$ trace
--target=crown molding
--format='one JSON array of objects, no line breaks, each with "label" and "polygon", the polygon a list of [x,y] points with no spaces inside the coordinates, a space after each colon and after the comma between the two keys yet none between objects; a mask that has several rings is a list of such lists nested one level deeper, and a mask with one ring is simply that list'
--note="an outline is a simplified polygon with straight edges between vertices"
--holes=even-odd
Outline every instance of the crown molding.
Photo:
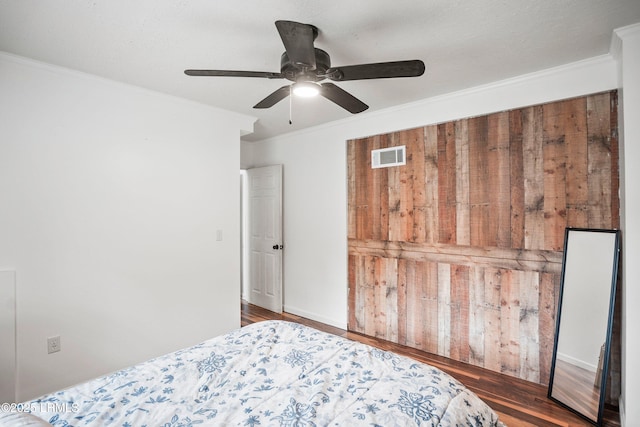
[{"label": "crown molding", "polygon": [[637,36],[640,36],[640,23],[639,23],[619,28],[614,30],[612,35],[610,49],[610,53],[616,61],[620,60],[622,53],[622,47],[624,39],[626,39]]},{"label": "crown molding", "polygon": [[0,62],[3,61],[34,69],[38,69],[56,75],[65,76],[80,79],[114,87],[125,88],[131,91],[166,100],[187,105],[196,106],[214,111],[218,114],[223,115],[229,120],[233,120],[238,123],[241,136],[253,133],[255,124],[257,117],[246,115],[173,95],[110,79],[81,71],[75,70],[7,52],[0,50]]},{"label": "crown molding", "polygon": [[[253,142],[251,143],[270,142],[299,139],[306,135],[338,129],[345,139],[358,138],[381,133],[387,131],[406,129],[452,120],[564,99],[610,90],[617,88],[615,61],[611,54],[607,54],[497,81],[380,110],[362,113],[355,116]],[[390,115],[397,119],[393,129],[387,129]]]}]

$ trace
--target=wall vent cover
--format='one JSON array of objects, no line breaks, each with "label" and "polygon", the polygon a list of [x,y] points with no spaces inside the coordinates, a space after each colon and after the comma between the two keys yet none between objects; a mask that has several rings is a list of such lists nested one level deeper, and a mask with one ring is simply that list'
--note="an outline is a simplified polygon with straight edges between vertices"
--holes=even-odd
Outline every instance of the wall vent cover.
[{"label": "wall vent cover", "polygon": [[372,150],[371,153],[372,158],[371,161],[372,168],[380,168],[404,165],[406,164],[406,146],[398,146],[394,147]]}]

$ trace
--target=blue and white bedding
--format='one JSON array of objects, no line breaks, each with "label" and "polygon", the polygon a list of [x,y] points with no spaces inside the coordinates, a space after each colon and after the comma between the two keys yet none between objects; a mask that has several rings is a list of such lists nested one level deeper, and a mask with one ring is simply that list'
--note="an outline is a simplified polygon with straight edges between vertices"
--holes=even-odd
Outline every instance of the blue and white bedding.
[{"label": "blue and white bedding", "polygon": [[182,427],[195,426],[275,426],[298,427],[327,426],[499,426],[497,415],[473,393],[452,377],[437,369],[404,357],[294,323],[279,321],[266,321],[253,324],[197,345],[40,398],[28,403],[31,407],[60,408],[59,412],[33,412],[54,426]]}]

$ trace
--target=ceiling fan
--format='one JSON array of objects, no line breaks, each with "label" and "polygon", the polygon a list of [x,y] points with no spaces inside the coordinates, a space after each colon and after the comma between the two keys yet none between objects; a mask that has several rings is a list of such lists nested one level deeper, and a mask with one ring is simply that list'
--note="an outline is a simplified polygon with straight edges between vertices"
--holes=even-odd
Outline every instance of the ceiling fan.
[{"label": "ceiling fan", "polygon": [[274,79],[287,79],[295,83],[281,87],[256,104],[253,108],[269,108],[293,93],[302,96],[313,96],[319,94],[355,115],[366,110],[369,106],[333,83],[317,83],[326,79],[339,82],[341,81],[421,76],[424,72],[425,66],[421,60],[413,60],[363,64],[338,67],[331,67],[329,54],[323,50],[314,47],[313,43],[319,32],[315,26],[291,21],[277,20],[275,24],[286,50],[281,56],[281,72],[217,70],[200,70],[188,69],[183,72],[190,76],[207,76],[252,77]]}]

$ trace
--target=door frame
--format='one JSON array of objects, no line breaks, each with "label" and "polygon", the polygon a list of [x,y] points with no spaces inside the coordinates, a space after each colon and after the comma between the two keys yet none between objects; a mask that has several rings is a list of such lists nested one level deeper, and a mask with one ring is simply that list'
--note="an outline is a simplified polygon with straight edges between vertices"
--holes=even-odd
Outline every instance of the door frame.
[{"label": "door frame", "polygon": [[[250,217],[249,188],[249,183],[248,170],[255,168],[240,169],[240,182],[241,204],[240,210],[241,214],[241,231],[240,235],[241,239],[241,298],[246,301],[250,302],[250,237],[248,234]],[[280,166],[280,216],[279,220],[280,224],[280,237],[279,242],[273,242],[279,244],[281,249],[278,250],[280,274],[279,286],[280,302],[280,312],[282,312],[284,305],[284,250],[283,246],[284,242],[283,213],[283,180],[282,165],[267,165],[270,166]],[[271,309],[268,306],[263,308]],[[261,167],[255,167],[256,170]]]}]

